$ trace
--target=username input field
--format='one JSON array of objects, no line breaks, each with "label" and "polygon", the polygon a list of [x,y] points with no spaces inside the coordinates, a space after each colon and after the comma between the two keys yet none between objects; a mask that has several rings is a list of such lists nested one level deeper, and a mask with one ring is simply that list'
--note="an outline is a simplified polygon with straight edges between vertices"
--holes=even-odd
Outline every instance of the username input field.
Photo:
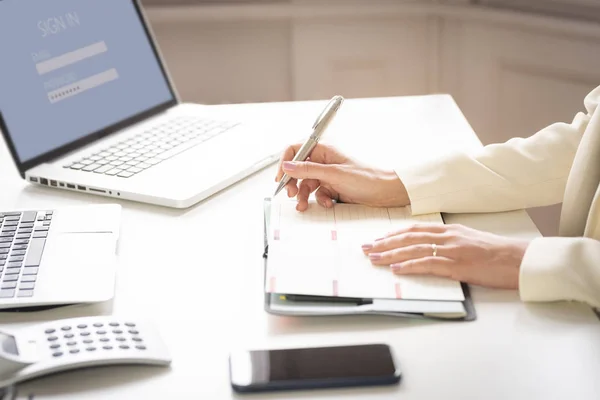
[{"label": "username input field", "polygon": [[107,51],[106,42],[102,41],[52,58],[38,63],[36,64],[36,68],[39,75],[43,75],[58,69],[74,64],[83,60],[89,58],[99,55]]}]

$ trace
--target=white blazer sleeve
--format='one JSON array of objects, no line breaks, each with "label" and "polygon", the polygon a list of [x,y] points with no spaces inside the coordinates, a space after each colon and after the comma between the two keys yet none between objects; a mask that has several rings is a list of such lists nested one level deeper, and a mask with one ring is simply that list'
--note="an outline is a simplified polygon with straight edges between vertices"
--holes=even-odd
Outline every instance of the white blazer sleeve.
[{"label": "white blazer sleeve", "polygon": [[520,296],[523,301],[548,301],[571,300],[584,302],[596,308],[600,308],[600,241],[589,238],[572,238],[555,237],[551,238],[539,238],[532,241],[528,247],[521,265],[519,286]]},{"label": "white blazer sleeve", "polygon": [[410,197],[412,212],[418,214],[437,212],[492,212],[512,210],[561,203],[570,169],[579,143],[587,125],[600,100],[600,86],[586,96],[585,103],[587,113],[578,113],[572,123],[556,123],[527,138],[514,138],[504,143],[485,146],[473,155],[460,153],[452,154],[434,162],[429,161],[420,165],[401,166],[395,169],[397,174],[404,184]]}]

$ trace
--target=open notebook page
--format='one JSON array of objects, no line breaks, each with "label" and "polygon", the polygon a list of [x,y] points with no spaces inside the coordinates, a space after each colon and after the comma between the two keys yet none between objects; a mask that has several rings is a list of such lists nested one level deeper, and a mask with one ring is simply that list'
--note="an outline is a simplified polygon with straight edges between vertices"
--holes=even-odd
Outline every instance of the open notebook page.
[{"label": "open notebook page", "polygon": [[416,222],[444,223],[439,213],[411,217],[410,207],[392,208],[377,208],[347,204],[337,204],[329,210],[311,201],[307,211],[301,213],[295,210],[296,202],[291,200],[281,200],[272,202],[268,235],[269,251],[267,267],[266,292],[278,293],[367,298],[381,298],[423,300],[464,301],[464,295],[460,283],[449,279],[426,276],[395,276],[388,266],[374,266],[361,250],[362,244],[368,243],[396,228]]}]

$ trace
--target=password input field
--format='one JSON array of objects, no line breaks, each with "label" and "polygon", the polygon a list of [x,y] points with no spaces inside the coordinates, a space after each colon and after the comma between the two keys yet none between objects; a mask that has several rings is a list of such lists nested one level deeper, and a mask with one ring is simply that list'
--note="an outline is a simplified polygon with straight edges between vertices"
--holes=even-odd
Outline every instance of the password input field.
[{"label": "password input field", "polygon": [[88,90],[98,87],[115,80],[119,77],[117,70],[113,68],[100,73],[78,81],[50,92],[48,94],[49,103],[56,103],[79,94]]},{"label": "password input field", "polygon": [[61,55],[38,63],[36,64],[36,68],[39,75],[43,75],[58,69],[74,64],[83,60],[89,58],[99,55],[107,51],[106,42],[102,41]]}]

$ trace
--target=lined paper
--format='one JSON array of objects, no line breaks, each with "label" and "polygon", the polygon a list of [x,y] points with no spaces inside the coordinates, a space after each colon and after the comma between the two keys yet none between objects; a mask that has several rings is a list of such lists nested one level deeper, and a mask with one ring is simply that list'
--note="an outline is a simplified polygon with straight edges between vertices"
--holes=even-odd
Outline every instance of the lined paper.
[{"label": "lined paper", "polygon": [[460,283],[449,279],[426,276],[396,276],[388,266],[374,266],[360,247],[391,231],[416,222],[443,223],[440,213],[415,216],[411,215],[410,207],[390,208],[379,208],[348,204],[337,204],[328,210],[311,201],[308,211],[298,213],[295,200],[286,200],[272,202],[268,236],[269,250],[267,267],[266,292],[278,293],[367,298],[455,301],[464,301],[464,295]]}]

